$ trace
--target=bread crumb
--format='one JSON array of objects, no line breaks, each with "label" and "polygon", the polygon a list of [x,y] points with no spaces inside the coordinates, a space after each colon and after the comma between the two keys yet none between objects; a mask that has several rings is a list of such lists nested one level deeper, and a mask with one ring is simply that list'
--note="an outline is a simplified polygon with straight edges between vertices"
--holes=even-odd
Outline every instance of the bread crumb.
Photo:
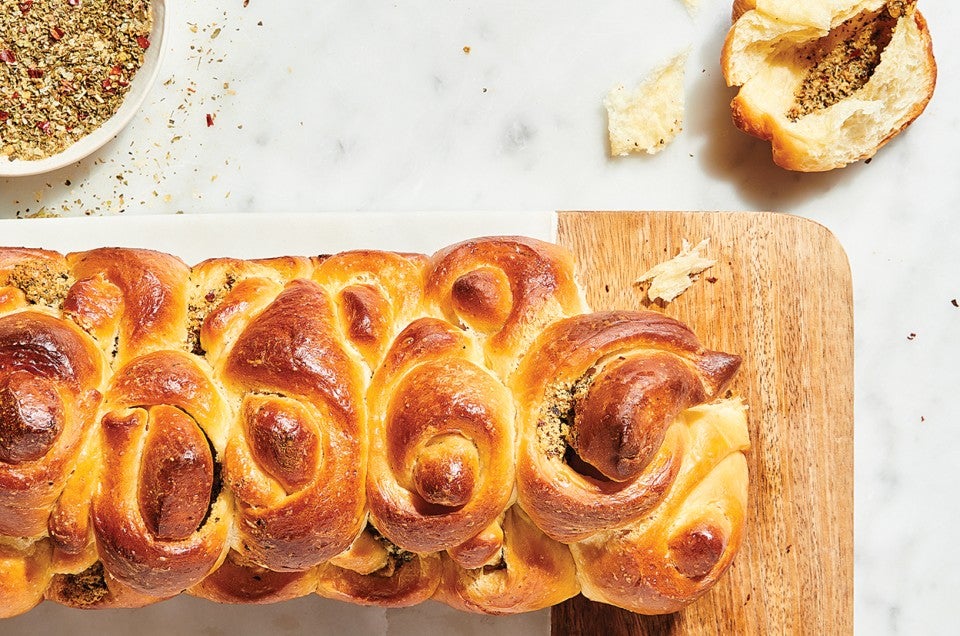
[{"label": "bread crumb", "polygon": [[684,3],[688,11],[691,15],[695,15],[699,8],[699,4],[698,0],[683,0]]},{"label": "bread crumb", "polygon": [[634,284],[639,284],[649,281],[650,283],[647,293],[649,299],[652,303],[659,299],[665,302],[671,302],[691,286],[696,279],[697,275],[716,264],[715,260],[703,257],[700,252],[706,248],[710,239],[705,239],[692,248],[685,238],[682,243],[682,249],[676,256],[668,261],[658,264],[639,277]]},{"label": "bread crumb", "polygon": [[631,153],[645,152],[651,155],[661,151],[682,131],[684,110],[684,68],[689,51],[685,51],[651,74],[635,90],[629,90],[622,84],[612,89],[604,101],[608,116],[608,130],[611,156],[625,156]]}]

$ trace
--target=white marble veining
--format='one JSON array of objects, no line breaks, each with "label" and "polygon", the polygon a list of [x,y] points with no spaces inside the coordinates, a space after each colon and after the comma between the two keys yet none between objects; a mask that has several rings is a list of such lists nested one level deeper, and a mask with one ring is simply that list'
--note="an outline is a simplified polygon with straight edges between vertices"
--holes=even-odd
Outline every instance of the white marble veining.
[{"label": "white marble veining", "polygon": [[[161,81],[136,120],[118,139],[80,165],[39,177],[0,180],[0,218],[47,212],[63,215],[362,210],[505,210],[554,209],[775,210],[810,217],[832,229],[848,252],[855,285],[856,364],[855,511],[855,631],[864,634],[935,634],[951,632],[960,576],[958,478],[953,466],[959,445],[960,365],[960,278],[960,181],[955,156],[960,119],[958,7],[947,0],[919,0],[932,30],[940,74],[937,92],[923,117],[870,161],[826,174],[785,173],[770,162],[768,146],[733,129],[727,105],[732,95],[718,69],[719,49],[729,22],[729,0],[703,0],[692,16],[680,0],[609,0],[605,3],[409,1],[333,0],[317,3],[230,0],[218,3],[184,0],[169,3],[172,30]],[[687,69],[687,119],[684,132],[663,154],[608,160],[601,98],[613,84],[633,81],[687,46],[693,47]]]}]

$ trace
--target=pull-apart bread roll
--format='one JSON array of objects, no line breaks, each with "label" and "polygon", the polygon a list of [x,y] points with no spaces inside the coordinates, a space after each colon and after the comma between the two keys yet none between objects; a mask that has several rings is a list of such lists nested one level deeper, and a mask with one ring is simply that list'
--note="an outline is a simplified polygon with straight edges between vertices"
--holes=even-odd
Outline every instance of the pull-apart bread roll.
[{"label": "pull-apart bread roll", "polygon": [[937,72],[928,25],[916,6],[916,0],[820,0],[812,3],[792,0],[736,0],[733,12],[734,23],[727,36],[720,61],[728,85],[741,87],[731,106],[735,124],[743,131],[771,142],[774,162],[787,169],[810,172],[831,170],[871,156],[918,117],[933,95]]},{"label": "pull-apart bread roll", "polygon": [[729,565],[742,540],[747,488],[745,405],[727,392],[740,358],[706,349],[686,326],[658,313],[640,310],[590,313],[575,282],[571,255],[554,245],[516,236],[470,240],[428,256],[370,251],[261,260],[215,259],[190,267],[174,256],[146,250],[108,248],[64,255],[38,249],[0,248],[0,616],[16,616],[44,599],[79,608],[140,607],[184,592],[223,603],[267,603],[313,594],[356,603],[396,607],[435,599],[465,611],[504,614],[545,608],[579,593],[644,614],[676,611],[708,590]]}]

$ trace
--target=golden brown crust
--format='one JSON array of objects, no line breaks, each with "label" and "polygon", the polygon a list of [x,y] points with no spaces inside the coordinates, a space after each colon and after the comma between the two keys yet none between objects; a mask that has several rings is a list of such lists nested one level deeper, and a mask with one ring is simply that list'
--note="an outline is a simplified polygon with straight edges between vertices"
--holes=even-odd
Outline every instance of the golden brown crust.
[{"label": "golden brown crust", "polygon": [[111,347],[104,352],[114,357],[114,336],[117,332],[123,311],[123,295],[121,289],[105,279],[101,273],[96,276],[78,281],[71,287],[64,300],[63,314],[106,346]]},{"label": "golden brown crust", "polygon": [[[140,607],[183,592],[227,603],[266,603],[313,594],[394,608],[434,598],[466,611],[505,614],[547,607],[579,592],[638,611],[661,612],[694,600],[727,567],[739,541],[743,519],[745,426],[698,425],[692,413],[721,392],[738,365],[738,357],[705,350],[686,326],[651,311],[586,314],[569,254],[556,246],[523,237],[469,240],[429,256],[365,251],[310,258],[212,259],[192,268],[166,253],[113,248],[63,255],[38,250],[0,249],[0,605],[5,614],[21,613],[44,598],[75,607]],[[636,568],[658,568],[659,585],[637,578]]]},{"label": "golden brown crust", "polygon": [[[520,504],[542,530],[557,541],[572,542],[641,517],[664,496],[678,469],[684,451],[668,427],[678,412],[715,396],[725,387],[739,366],[739,357],[704,349],[685,325],[655,312],[602,312],[561,320],[545,330],[522,361],[513,382],[522,419],[517,474]],[[624,439],[622,415],[611,418],[603,402],[611,391],[617,395],[624,370],[632,374],[631,365],[657,363],[668,360],[667,381],[680,387],[665,393],[659,386],[633,381],[628,399],[638,407],[627,415],[630,430],[636,435],[636,423],[648,428],[639,434],[663,442],[648,448],[641,461],[628,466],[638,453],[633,440]],[[589,464],[591,457],[570,458],[581,430],[584,435],[599,437],[600,466]],[[602,474],[604,469],[619,473],[616,481]],[[652,387],[656,395],[646,395]],[[597,415],[596,422],[585,419]]]},{"label": "golden brown crust", "polygon": [[568,548],[544,535],[518,506],[513,506],[506,513],[502,522],[503,544],[502,554],[496,563],[485,567],[466,569],[444,555],[442,581],[434,597],[453,607],[465,611],[493,614],[512,614],[532,611],[557,604],[579,593],[575,564]]},{"label": "golden brown crust", "polygon": [[[206,441],[190,417],[168,405],[111,412],[102,421],[104,451],[113,459],[103,472],[100,490],[94,495],[91,517],[99,555],[106,571],[126,586],[149,596],[162,597],[172,596],[199,582],[213,569],[225,554],[229,527],[226,504],[221,497],[213,503],[212,473],[196,484],[185,481],[204,467],[195,467],[196,450]],[[190,516],[197,511],[193,501],[182,507],[176,503],[185,491],[193,493],[202,507],[203,517]],[[169,474],[156,473],[168,461],[176,472]],[[149,443],[158,436],[164,446]]]},{"label": "golden brown crust", "polygon": [[47,315],[28,310],[0,317],[0,535],[16,537],[39,537],[46,533],[48,516],[68,477],[74,460],[99,404],[102,373],[98,352],[91,341],[75,326]]},{"label": "golden brown crust", "polygon": [[123,586],[149,597],[170,597],[201,581],[225,556],[230,526],[228,499],[220,490],[215,443],[223,440],[224,400],[200,360],[182,351],[156,350],[134,358],[116,370],[106,393],[104,414],[100,423],[100,448],[103,456],[112,459],[101,466],[100,486],[93,495],[90,517],[99,557],[106,574]]},{"label": "golden brown crust", "polygon": [[377,529],[402,549],[417,553],[434,552],[454,548],[480,532],[502,513],[513,491],[513,405],[505,386],[483,369],[480,351],[464,332],[441,320],[425,318],[412,322],[398,337],[373,381],[369,393],[372,441],[368,490],[371,518]]},{"label": "golden brown crust", "polygon": [[756,0],[733,0],[732,17],[732,22],[735,22],[745,13],[756,8]]},{"label": "golden brown crust", "polygon": [[439,583],[441,567],[439,554],[419,555],[411,554],[403,559],[389,565],[382,570],[368,574],[363,574],[328,563],[320,567],[318,577],[318,593],[323,597],[364,605],[372,605],[386,607],[405,607],[418,604],[432,597]]},{"label": "golden brown crust", "polygon": [[623,482],[640,475],[650,463],[665,437],[666,429],[681,411],[704,400],[706,396],[703,386],[692,370],[672,354],[656,353],[641,358],[619,359],[608,364],[591,380],[589,388],[573,406],[575,413],[569,440],[572,451],[581,459],[601,473],[605,478],[617,482]]},{"label": "golden brown crust", "polygon": [[337,254],[324,258],[312,275],[312,279],[329,290],[337,308],[342,330],[348,342],[360,352],[368,366],[373,369],[378,366],[398,331],[415,318],[423,305],[425,256],[419,255],[387,253],[368,250],[359,250]]},{"label": "golden brown crust", "polygon": [[25,550],[0,544],[0,618],[8,618],[28,611],[41,601],[53,575],[51,567],[51,550],[47,541],[39,541]]},{"label": "golden brown crust", "polygon": [[123,300],[123,308],[117,338],[117,360],[123,362],[141,353],[159,349],[181,349],[186,341],[185,325],[186,309],[185,295],[189,269],[181,260],[169,255],[153,251],[115,248],[104,248],[66,255],[77,280],[100,276],[120,290]]},{"label": "golden brown crust", "polygon": [[[264,310],[247,324],[228,355],[222,374],[230,392],[241,399],[239,429],[228,443],[224,463],[224,480],[237,496],[238,530],[242,539],[241,555],[257,564],[279,571],[308,569],[325,561],[346,549],[362,528],[364,519],[364,485],[367,447],[360,369],[335,336],[333,306],[326,291],[314,282],[300,279],[290,282]],[[310,478],[290,493],[274,486],[277,477],[274,465],[263,466],[256,460],[272,454],[283,455],[279,438],[260,435],[271,425],[266,418],[289,420],[301,438],[320,445],[319,450],[302,461],[313,460],[313,465],[302,464]]]},{"label": "golden brown crust", "polygon": [[247,604],[263,604],[298,598],[314,592],[316,588],[316,569],[292,572],[277,572],[257,565],[243,558],[238,552],[231,550],[218,568],[199,583],[188,590],[189,594],[220,603]]},{"label": "golden brown crust", "polygon": [[463,324],[487,335],[483,344],[496,372],[505,377],[516,364],[520,353],[547,324],[560,317],[584,311],[584,305],[573,275],[573,266],[570,254],[555,245],[522,237],[506,237],[493,240],[483,238],[460,243],[441,250],[430,259],[425,287],[427,299],[438,306],[447,320],[454,324]]},{"label": "golden brown crust", "polygon": [[53,550],[53,569],[62,573],[74,573],[83,571],[98,559],[90,516],[90,509],[95,491],[100,482],[102,469],[98,435],[91,432],[81,447],[74,468],[50,514],[47,525]]},{"label": "golden brown crust", "polygon": [[0,247],[0,283],[7,284],[8,277],[13,269],[25,263],[38,260],[53,263],[57,263],[64,262],[64,256],[55,251],[32,248],[16,247]]},{"label": "golden brown crust", "polygon": [[571,546],[584,594],[590,598],[644,614],[659,614],[675,612],[707,591],[729,566],[741,543],[746,512],[746,460],[741,452],[748,447],[741,422],[743,410],[730,403],[713,410],[700,407],[686,411],[672,427],[685,451],[677,476],[660,503],[643,520],[613,531],[600,532]]}]

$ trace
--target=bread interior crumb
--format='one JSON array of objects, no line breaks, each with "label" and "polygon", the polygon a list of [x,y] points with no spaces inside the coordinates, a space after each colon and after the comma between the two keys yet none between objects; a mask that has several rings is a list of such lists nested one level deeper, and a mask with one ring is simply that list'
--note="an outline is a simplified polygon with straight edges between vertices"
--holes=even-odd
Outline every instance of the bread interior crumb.
[{"label": "bread interior crumb", "polygon": [[608,117],[609,152],[611,156],[625,156],[631,153],[645,152],[651,155],[661,151],[682,131],[684,112],[684,68],[688,53],[683,52],[655,71],[634,89],[627,89],[622,83],[611,90],[604,102]]},{"label": "bread interior crumb", "polygon": [[647,292],[648,299],[653,302],[659,300],[670,303],[692,285],[698,274],[716,264],[715,260],[701,256],[701,251],[706,249],[709,239],[705,239],[692,248],[688,241],[684,238],[681,250],[674,258],[654,266],[636,280],[634,284],[650,283]]}]

